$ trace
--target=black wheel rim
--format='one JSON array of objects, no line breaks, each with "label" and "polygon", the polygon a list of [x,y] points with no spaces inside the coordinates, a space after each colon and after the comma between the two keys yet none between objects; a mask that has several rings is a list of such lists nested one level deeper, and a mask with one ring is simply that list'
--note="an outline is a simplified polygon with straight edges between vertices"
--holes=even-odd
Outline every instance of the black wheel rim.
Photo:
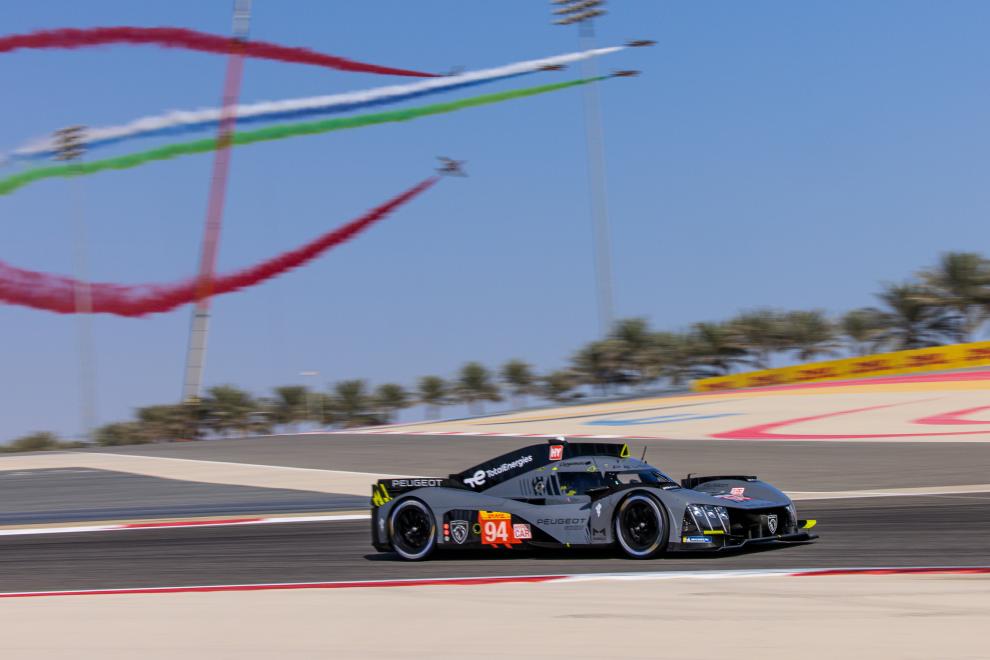
[{"label": "black wheel rim", "polygon": [[633,551],[642,552],[648,551],[657,545],[661,530],[661,526],[655,509],[647,501],[640,499],[631,500],[623,507],[621,515],[621,523],[624,539],[628,545]]},{"label": "black wheel rim", "polygon": [[433,525],[427,513],[417,505],[406,505],[397,512],[393,520],[393,542],[397,549],[409,555],[417,555],[427,548],[431,541],[433,532]]}]

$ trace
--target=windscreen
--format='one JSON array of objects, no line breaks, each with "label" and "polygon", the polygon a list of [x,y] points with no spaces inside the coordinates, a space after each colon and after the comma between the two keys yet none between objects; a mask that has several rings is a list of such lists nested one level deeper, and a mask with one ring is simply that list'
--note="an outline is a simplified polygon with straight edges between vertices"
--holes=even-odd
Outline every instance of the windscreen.
[{"label": "windscreen", "polygon": [[644,470],[633,470],[617,472],[610,472],[606,474],[606,480],[609,485],[616,486],[644,484],[645,485],[667,485],[675,482],[670,477],[655,469],[648,469]]}]

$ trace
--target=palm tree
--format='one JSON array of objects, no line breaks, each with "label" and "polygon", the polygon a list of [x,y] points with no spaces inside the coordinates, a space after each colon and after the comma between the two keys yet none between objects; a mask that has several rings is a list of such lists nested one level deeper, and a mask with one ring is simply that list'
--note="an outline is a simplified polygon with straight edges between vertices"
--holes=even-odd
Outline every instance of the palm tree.
[{"label": "palm tree", "polygon": [[459,400],[467,404],[472,414],[483,414],[483,401],[500,401],[501,397],[497,386],[492,380],[491,372],[478,362],[468,362],[461,368],[455,387]]},{"label": "palm tree", "polygon": [[623,380],[619,369],[623,347],[619,341],[614,339],[608,339],[591,342],[577,352],[571,359],[572,366],[570,370],[577,375],[580,383],[599,387],[602,395],[608,394],[610,386],[617,384]]},{"label": "palm tree", "polygon": [[960,318],[960,333],[963,340],[968,341],[985,320],[990,306],[990,262],[977,253],[950,252],[942,255],[936,267],[921,272],[920,277],[932,295],[931,303],[953,310]]},{"label": "palm tree", "polygon": [[540,394],[547,399],[559,403],[567,402],[573,399],[577,396],[573,391],[578,383],[573,373],[567,370],[556,370],[543,377],[540,381]]},{"label": "palm tree", "polygon": [[514,359],[507,362],[501,367],[500,374],[501,380],[510,386],[515,407],[521,407],[525,405],[526,397],[534,391],[536,378],[529,364],[519,359]]},{"label": "palm tree", "polygon": [[137,420],[142,437],[149,442],[172,441],[180,439],[189,440],[197,438],[201,435],[201,426],[205,416],[205,406],[200,403],[189,403],[185,404],[163,405],[148,406],[137,409]]},{"label": "palm tree", "polygon": [[417,390],[417,397],[419,402],[426,405],[428,418],[435,419],[439,417],[441,407],[450,403],[447,381],[438,376],[424,376],[419,379]]},{"label": "palm tree", "polygon": [[785,319],[780,312],[770,309],[758,309],[741,313],[729,322],[729,326],[736,336],[741,345],[750,355],[750,363],[757,369],[769,369],[772,353],[785,349]]},{"label": "palm tree", "polygon": [[271,418],[274,423],[280,425],[290,425],[294,426],[312,416],[309,409],[313,397],[306,386],[282,386],[274,389],[275,399],[271,403]]},{"label": "palm tree", "polygon": [[203,403],[207,416],[207,426],[223,436],[233,431],[238,431],[242,434],[251,429],[255,421],[253,418],[258,408],[257,404],[249,393],[232,385],[219,385],[209,389]]},{"label": "palm tree", "polygon": [[695,323],[692,328],[689,344],[693,353],[696,372],[700,375],[712,375],[716,376],[728,374],[738,364],[745,363],[748,359],[746,350],[742,345],[733,329],[727,324],[706,322],[704,323]]},{"label": "palm tree", "polygon": [[114,446],[146,443],[150,440],[142,434],[141,422],[129,421],[111,423],[101,426],[94,431],[94,438],[96,443],[102,446]]},{"label": "palm tree", "polygon": [[834,355],[839,345],[833,323],[828,319],[824,312],[817,310],[797,311],[788,312],[783,318],[783,328],[784,344],[789,348],[796,351],[798,360],[802,362],[807,362],[818,356]]},{"label": "palm tree", "polygon": [[314,393],[319,406],[319,421],[321,425],[325,427],[336,423],[341,420],[336,407],[336,399],[332,393]]},{"label": "palm tree", "polygon": [[890,311],[884,314],[886,328],[883,336],[899,349],[910,349],[941,345],[947,337],[952,341],[958,341],[963,335],[960,319],[950,310],[932,303],[931,292],[924,287],[915,283],[890,284],[877,296],[886,304]]},{"label": "palm tree", "polygon": [[842,334],[847,338],[850,351],[856,355],[862,356],[878,352],[884,340],[884,332],[887,322],[885,314],[879,310],[871,307],[852,310],[843,315],[839,322]]},{"label": "palm tree", "polygon": [[617,353],[618,369],[622,372],[624,379],[633,384],[643,384],[655,380],[660,374],[655,363],[657,357],[654,353],[653,336],[648,324],[644,318],[630,318],[617,321],[611,333],[609,338]]},{"label": "palm tree", "polygon": [[411,405],[409,396],[404,387],[398,384],[391,383],[387,383],[379,386],[376,390],[374,398],[375,405],[382,411],[382,418],[385,423],[391,422],[396,412]]},{"label": "palm tree", "polygon": [[43,451],[57,449],[65,445],[59,440],[58,436],[51,432],[44,431],[31,433],[13,440],[8,444],[4,445],[0,445],[0,452],[12,452]]},{"label": "palm tree", "polygon": [[373,424],[378,421],[369,412],[371,401],[367,390],[365,381],[360,379],[354,379],[337,382],[334,387],[334,394],[331,407],[345,427],[352,427]]},{"label": "palm tree", "polygon": [[693,335],[689,333],[678,333],[662,331],[653,333],[652,342],[655,364],[660,376],[668,378],[672,386],[682,386],[686,381],[699,375],[705,375],[698,369],[698,357],[701,352]]}]

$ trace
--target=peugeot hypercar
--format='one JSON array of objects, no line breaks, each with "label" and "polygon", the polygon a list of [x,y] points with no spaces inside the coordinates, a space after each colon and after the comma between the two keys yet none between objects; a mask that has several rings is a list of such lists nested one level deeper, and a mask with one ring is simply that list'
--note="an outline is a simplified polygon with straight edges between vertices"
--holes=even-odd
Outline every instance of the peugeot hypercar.
[{"label": "peugeot hypercar", "polygon": [[783,492],[753,476],[689,476],[679,483],[644,461],[630,457],[627,445],[610,443],[572,443],[560,438],[510,452],[447,478],[410,478],[380,479],[372,488],[372,545],[379,551],[393,551],[406,560],[425,560],[435,549],[494,548],[509,549],[517,545],[557,548],[617,546],[630,558],[645,559],[677,551],[717,551],[755,543],[806,542],[818,537],[809,531],[816,521],[798,519],[795,505]]}]

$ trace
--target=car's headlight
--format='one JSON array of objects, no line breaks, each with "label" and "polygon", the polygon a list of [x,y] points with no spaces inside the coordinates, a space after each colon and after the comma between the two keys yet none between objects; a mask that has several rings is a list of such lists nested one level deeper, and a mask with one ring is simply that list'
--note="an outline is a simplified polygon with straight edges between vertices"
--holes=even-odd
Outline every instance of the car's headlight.
[{"label": "car's headlight", "polygon": [[685,533],[693,532],[723,534],[728,534],[730,529],[729,518],[726,507],[722,506],[705,504],[692,504],[687,507],[685,514],[684,525]]},{"label": "car's headlight", "polygon": [[786,506],[791,520],[791,525],[796,529],[798,525],[798,520],[796,506],[793,502]]}]

